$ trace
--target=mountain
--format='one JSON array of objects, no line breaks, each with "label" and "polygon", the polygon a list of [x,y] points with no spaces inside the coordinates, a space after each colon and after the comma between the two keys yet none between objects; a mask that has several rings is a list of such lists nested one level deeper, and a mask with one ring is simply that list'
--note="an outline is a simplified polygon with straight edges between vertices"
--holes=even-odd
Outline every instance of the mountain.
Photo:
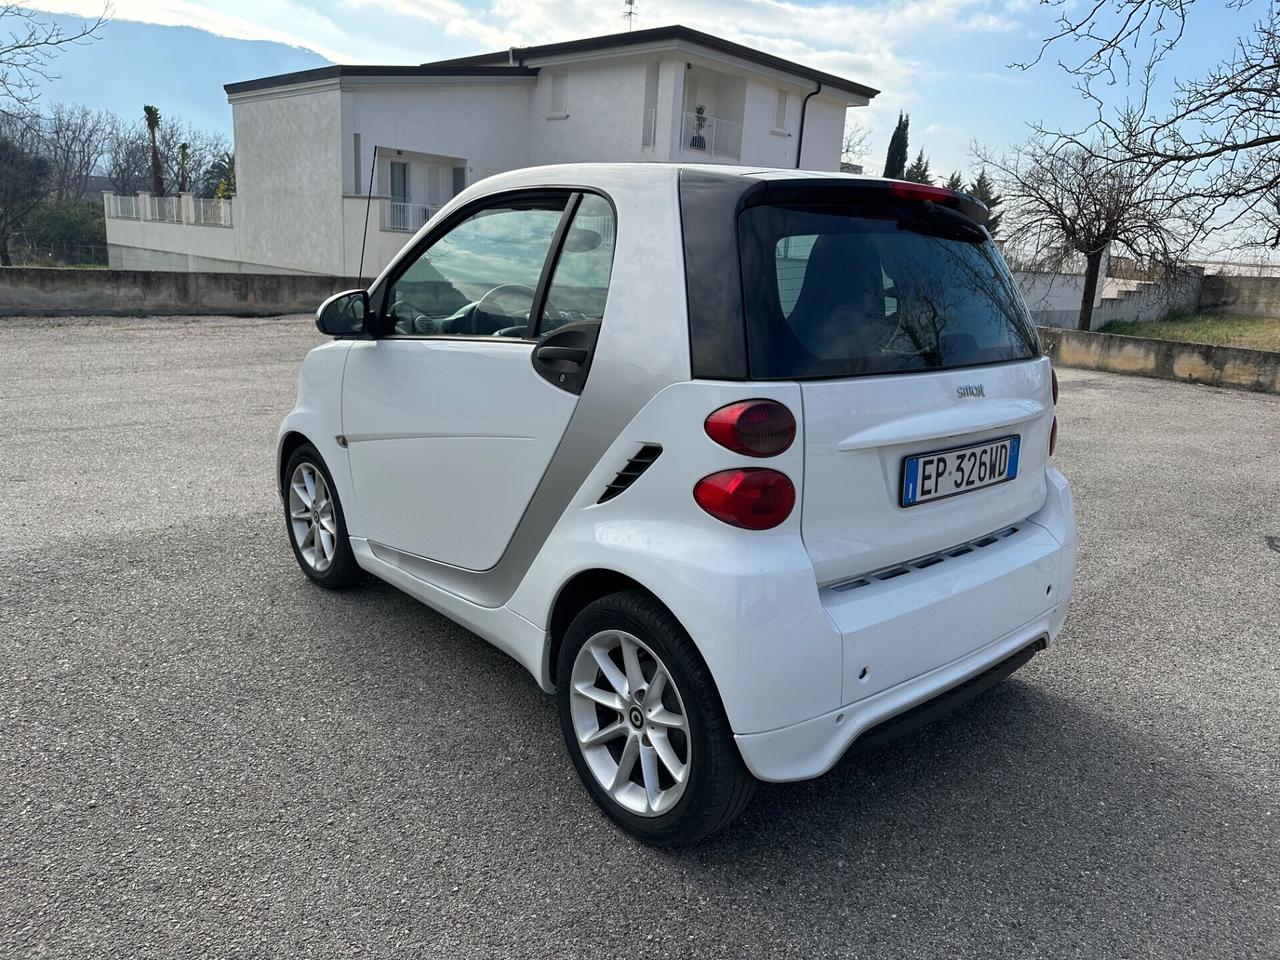
[{"label": "mountain", "polygon": [[[226,38],[195,28],[156,25],[124,20],[112,20],[101,30],[101,40],[68,48],[53,62],[51,72],[57,76],[42,86],[43,101],[81,104],[141,118],[143,104],[156,104],[164,117],[181,117],[201,128],[231,133],[231,110],[222,87],[226,83],[327,65],[328,60],[310,51],[280,43]],[[82,19],[42,13],[41,18],[62,24],[67,31],[79,27]]]}]

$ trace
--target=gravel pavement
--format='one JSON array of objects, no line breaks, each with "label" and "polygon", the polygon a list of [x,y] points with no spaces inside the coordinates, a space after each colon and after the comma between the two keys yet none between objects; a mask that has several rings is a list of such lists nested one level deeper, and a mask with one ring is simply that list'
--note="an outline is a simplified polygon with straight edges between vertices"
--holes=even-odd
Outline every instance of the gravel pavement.
[{"label": "gravel pavement", "polygon": [[312,589],[293,565],[271,476],[276,426],[293,401],[299,360],[320,339],[308,318],[0,321],[0,957],[881,957],[1280,958],[1280,398],[1082,371],[1061,371],[1059,464],[1076,485],[1081,543],[1077,588],[1063,639],[1008,682],[941,722],[807,784],[764,786],[729,833],[690,850],[657,853],[620,835],[591,807],[562,749],[553,703],[514,662],[418,603],[377,582],[343,596]]}]

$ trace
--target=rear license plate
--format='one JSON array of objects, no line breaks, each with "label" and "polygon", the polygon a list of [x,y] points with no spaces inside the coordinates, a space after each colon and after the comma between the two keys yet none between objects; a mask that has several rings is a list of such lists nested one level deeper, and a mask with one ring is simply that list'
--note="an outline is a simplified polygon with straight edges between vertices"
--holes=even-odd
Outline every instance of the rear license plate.
[{"label": "rear license plate", "polygon": [[954,496],[1012,480],[1017,476],[1020,436],[1015,435],[973,445],[904,457],[902,474],[901,505],[906,507]]}]

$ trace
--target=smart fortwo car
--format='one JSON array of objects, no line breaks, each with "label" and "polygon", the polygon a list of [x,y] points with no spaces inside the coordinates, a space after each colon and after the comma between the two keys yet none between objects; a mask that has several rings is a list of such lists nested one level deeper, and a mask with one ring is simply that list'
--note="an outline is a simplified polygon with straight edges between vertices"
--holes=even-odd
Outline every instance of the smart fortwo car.
[{"label": "smart fortwo car", "polygon": [[371,572],[484,637],[522,663],[557,701],[567,751],[593,800],[619,825],[652,844],[690,843],[729,823],[747,804],[756,782],[816,778],[847,752],[912,728],[1008,675],[1060,633],[1075,569],[1074,507],[1067,482],[1054,466],[1056,382],[1021,299],[983,224],[987,210],[969,196],[883,179],[742,168],[603,164],[535,168],[491,177],[461,193],[424,227],[368,289],[335,295],[318,310],[317,326],[334,340],[311,351],[302,367],[297,404],[279,431],[278,474],[290,540],[302,571],[322,588],[347,588]]}]

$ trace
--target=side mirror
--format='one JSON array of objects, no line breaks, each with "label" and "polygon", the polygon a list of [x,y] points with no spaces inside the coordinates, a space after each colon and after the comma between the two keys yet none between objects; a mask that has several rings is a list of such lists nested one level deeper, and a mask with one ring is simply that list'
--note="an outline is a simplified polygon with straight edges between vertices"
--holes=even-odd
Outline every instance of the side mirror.
[{"label": "side mirror", "polygon": [[365,322],[369,312],[369,300],[367,290],[352,290],[336,294],[325,300],[316,313],[316,325],[320,332],[328,336],[339,337],[359,335],[364,332]]}]

